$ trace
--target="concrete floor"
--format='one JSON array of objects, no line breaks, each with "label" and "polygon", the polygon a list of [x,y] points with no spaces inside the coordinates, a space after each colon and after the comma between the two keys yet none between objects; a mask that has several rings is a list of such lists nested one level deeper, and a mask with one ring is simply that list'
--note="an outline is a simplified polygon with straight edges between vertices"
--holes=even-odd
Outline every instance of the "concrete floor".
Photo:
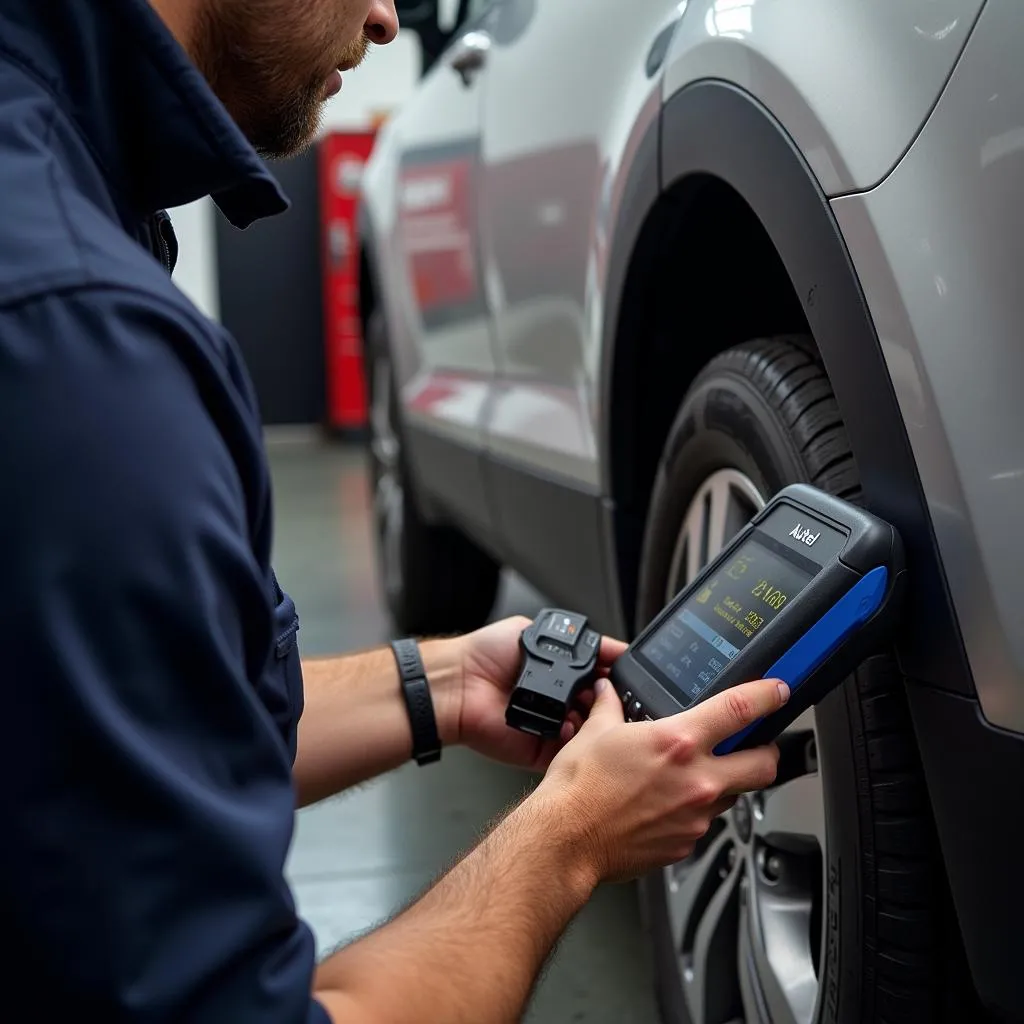
[{"label": "concrete floor", "polygon": [[[439,764],[423,769],[409,765],[365,787],[300,812],[288,871],[302,915],[313,926],[321,954],[355,937],[394,914],[472,843],[486,822],[525,789],[529,776],[490,763],[463,750],[448,750]],[[297,602],[302,624],[300,642],[304,654],[326,654],[363,648],[388,640],[388,623],[380,603],[374,571],[368,492],[361,449],[300,439],[270,441],[276,496],[276,568],[281,582]],[[537,991],[526,1020],[534,1024],[654,1024],[657,1018],[651,993],[648,947],[639,923],[635,890],[631,885],[602,887],[567,933]],[[513,577],[505,582],[496,615],[533,614],[542,598]]]}]

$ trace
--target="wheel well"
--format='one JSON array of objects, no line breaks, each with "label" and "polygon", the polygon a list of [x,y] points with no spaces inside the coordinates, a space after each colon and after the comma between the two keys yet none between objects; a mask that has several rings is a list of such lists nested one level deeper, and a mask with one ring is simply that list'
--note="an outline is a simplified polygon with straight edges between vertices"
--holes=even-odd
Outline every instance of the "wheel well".
[{"label": "wheel well", "polygon": [[738,342],[761,335],[807,332],[808,328],[801,305],[779,255],[756,214],[735,190],[717,178],[699,173],[682,180],[659,198],[647,217],[636,244],[625,283],[613,358],[610,418],[610,480],[615,509],[617,565],[625,620],[631,627],[635,616],[636,587],[643,533],[657,467],[670,427],[693,379],[711,358]]}]

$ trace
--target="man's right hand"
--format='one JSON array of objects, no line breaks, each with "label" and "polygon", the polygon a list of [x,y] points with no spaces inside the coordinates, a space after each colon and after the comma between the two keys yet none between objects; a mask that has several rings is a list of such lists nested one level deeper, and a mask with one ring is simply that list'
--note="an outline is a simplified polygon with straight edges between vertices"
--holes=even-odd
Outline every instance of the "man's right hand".
[{"label": "man's right hand", "polygon": [[774,679],[735,686],[680,714],[654,722],[625,723],[621,704],[611,684],[601,679],[593,708],[576,737],[555,757],[543,781],[526,803],[533,803],[538,813],[548,813],[560,840],[569,844],[570,856],[578,855],[598,880],[627,880],[686,858],[717,816],[729,809],[741,793],[766,788],[775,780],[779,753],[775,745],[719,756],[712,753],[715,746],[752,722],[778,709],[788,698],[788,687]]},{"label": "man's right hand", "polygon": [[568,922],[588,900],[599,880],[624,880],[685,858],[713,821],[742,792],[766,787],[775,779],[778,751],[771,747],[716,757],[714,745],[784,703],[776,682],[759,682],[734,688],[683,714],[657,722],[625,725],[620,702],[609,683],[602,687],[584,725],[555,757],[540,785],[434,886],[390,923],[338,951],[316,968],[314,995],[333,1021],[389,1021],[395,1024],[415,1024],[430,1005],[432,1021],[520,1021],[538,974]]}]

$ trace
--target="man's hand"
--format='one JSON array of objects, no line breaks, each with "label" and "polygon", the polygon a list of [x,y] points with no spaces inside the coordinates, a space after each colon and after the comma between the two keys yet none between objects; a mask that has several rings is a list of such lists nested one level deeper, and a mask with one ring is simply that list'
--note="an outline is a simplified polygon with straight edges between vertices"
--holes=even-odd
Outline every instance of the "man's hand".
[{"label": "man's hand", "polygon": [[[519,732],[506,725],[505,712],[510,694],[516,683],[521,663],[520,634],[531,623],[526,617],[513,617],[485,627],[460,639],[462,663],[462,695],[457,733],[460,743],[497,761],[542,772],[582,723],[580,712],[571,712],[559,741],[547,741]],[[627,644],[603,637],[599,654],[599,676],[606,676],[614,660],[625,651]],[[592,691],[579,698],[584,711],[593,700]]]},{"label": "man's hand", "polygon": [[[520,1020],[536,978],[558,937],[602,879],[622,880],[687,857],[716,814],[723,812],[741,791],[765,787],[774,780],[778,755],[774,746],[717,757],[711,752],[717,743],[783,703],[786,691],[773,681],[732,688],[692,710],[659,722],[624,724],[620,702],[607,682],[575,738],[558,752],[539,787],[495,827],[483,842],[402,915],[326,960],[316,971],[314,993],[334,1021],[384,1021],[413,1024],[423,1019],[423,1006],[429,1006],[431,1020],[463,1024],[484,1020],[504,1024]],[[478,748],[515,757],[529,752],[507,747],[500,733],[505,696],[514,672],[513,652],[522,623],[514,620],[480,632],[470,649],[476,659],[466,695],[479,712]]]},{"label": "man's hand", "polygon": [[779,750],[773,745],[717,757],[713,747],[752,722],[778,709],[788,698],[788,687],[775,680],[749,683],[726,690],[689,711],[654,722],[624,723],[621,704],[610,683],[600,681],[594,706],[575,739],[557,754],[539,787],[524,804],[536,803],[537,811],[563,823],[561,827],[581,863],[591,866],[596,879],[626,880],[688,857],[715,817],[731,807],[740,793],[769,787],[776,777]]}]

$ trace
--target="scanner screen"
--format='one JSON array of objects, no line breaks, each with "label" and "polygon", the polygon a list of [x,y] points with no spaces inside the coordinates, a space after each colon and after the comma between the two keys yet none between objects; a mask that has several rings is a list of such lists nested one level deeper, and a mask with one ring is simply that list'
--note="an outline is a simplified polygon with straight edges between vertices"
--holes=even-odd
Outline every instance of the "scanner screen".
[{"label": "scanner screen", "polygon": [[778,542],[752,534],[733,556],[688,597],[635,652],[647,669],[686,707],[694,703],[715,680],[720,673],[807,585],[816,574],[785,555],[785,549]]}]

